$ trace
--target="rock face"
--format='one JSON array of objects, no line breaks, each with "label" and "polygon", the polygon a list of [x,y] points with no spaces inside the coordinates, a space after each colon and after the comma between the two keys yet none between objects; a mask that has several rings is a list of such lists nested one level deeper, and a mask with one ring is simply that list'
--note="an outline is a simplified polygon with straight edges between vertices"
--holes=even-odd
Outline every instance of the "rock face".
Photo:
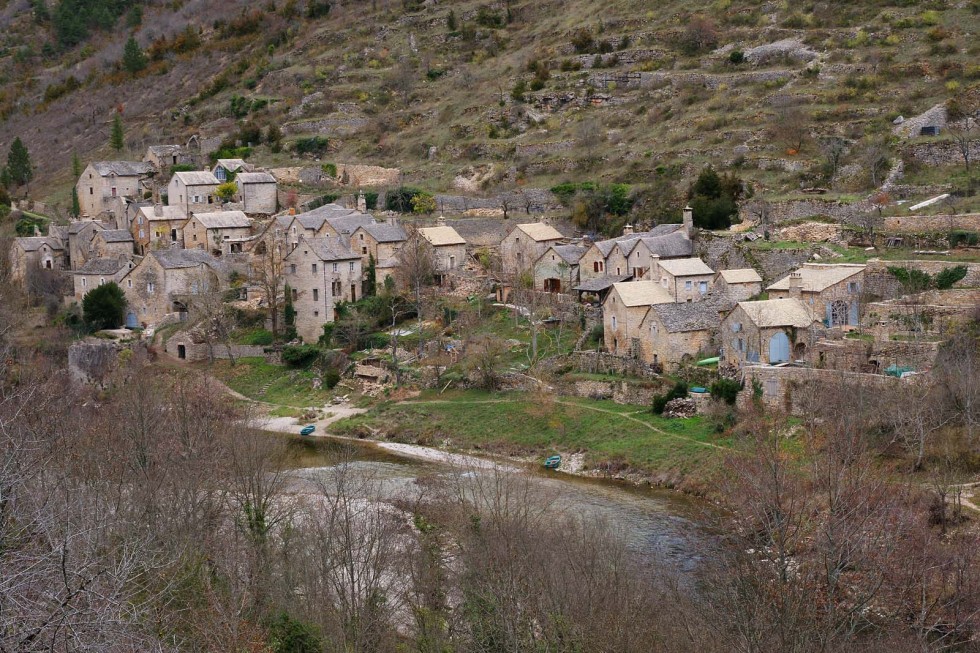
[{"label": "rock face", "polygon": [[695,401],[691,399],[679,398],[671,400],[666,404],[663,412],[663,416],[669,418],[687,418],[694,417],[697,412],[697,407]]},{"label": "rock face", "polygon": [[73,380],[79,383],[90,384],[102,384],[110,372],[114,369],[119,356],[120,346],[111,341],[101,340],[90,338],[73,344],[69,347],[68,356],[68,367]]}]

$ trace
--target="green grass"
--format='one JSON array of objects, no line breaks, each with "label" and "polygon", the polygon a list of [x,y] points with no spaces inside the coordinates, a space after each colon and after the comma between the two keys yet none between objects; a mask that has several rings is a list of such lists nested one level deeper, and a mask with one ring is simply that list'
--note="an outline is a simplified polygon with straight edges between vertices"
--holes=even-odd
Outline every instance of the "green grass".
[{"label": "green grass", "polygon": [[312,384],[314,376],[310,370],[298,370],[268,363],[262,358],[243,358],[237,360],[233,367],[228,361],[219,361],[213,368],[213,373],[232,389],[251,399],[285,406],[302,407],[324,405],[333,394],[327,389],[313,389]]},{"label": "green grass", "polygon": [[299,408],[288,406],[280,406],[269,411],[269,416],[274,417],[289,417],[298,418],[302,417],[304,411]]},{"label": "green grass", "polygon": [[716,434],[710,422],[704,416],[681,420],[658,417],[644,407],[576,398],[560,398],[522,393],[489,394],[484,392],[466,391],[443,394],[424,393],[419,400],[397,404],[383,403],[365,414],[341,420],[331,430],[346,435],[363,436],[378,428],[391,439],[422,444],[440,444],[447,439],[452,447],[467,449],[476,447],[510,455],[543,456],[584,452],[591,467],[606,463],[631,467],[678,478],[697,473],[700,477],[718,467],[730,445],[729,440]]}]

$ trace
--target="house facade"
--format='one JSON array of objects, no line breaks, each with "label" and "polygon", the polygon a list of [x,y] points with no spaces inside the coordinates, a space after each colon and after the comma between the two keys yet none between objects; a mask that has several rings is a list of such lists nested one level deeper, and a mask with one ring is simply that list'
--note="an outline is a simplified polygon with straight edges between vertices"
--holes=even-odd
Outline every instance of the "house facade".
[{"label": "house facade", "polygon": [[669,303],[673,300],[659,283],[652,281],[630,281],[614,283],[602,305],[603,311],[604,345],[607,352],[637,358],[644,356],[644,339],[640,329],[644,319],[651,306],[662,303]]},{"label": "house facade", "polygon": [[97,258],[87,261],[85,265],[73,272],[73,297],[75,301],[81,302],[86,294],[93,289],[110,282],[119,283],[124,276],[135,266],[133,263],[113,258],[101,259]]},{"label": "house facade", "polygon": [[251,171],[251,167],[242,159],[218,159],[211,172],[220,183],[224,183],[235,178],[239,173]]},{"label": "house facade", "polygon": [[656,263],[659,274],[659,282],[675,301],[680,303],[687,302],[699,301],[705,298],[714,285],[715,272],[699,258],[684,258],[682,259],[661,260]]},{"label": "house facade", "polygon": [[242,172],[235,176],[235,182],[238,187],[238,193],[246,213],[250,214],[273,215],[278,209],[278,188],[276,180],[272,175],[266,172]]},{"label": "house facade", "polygon": [[856,326],[860,325],[861,301],[864,288],[866,266],[861,264],[823,264],[807,263],[802,267],[766,288],[770,298],[797,298],[809,305],[810,309],[829,327]]},{"label": "house facade", "polygon": [[579,245],[552,245],[534,263],[534,288],[541,291],[557,293],[569,293],[579,282],[579,262],[589,248]]},{"label": "house facade", "polygon": [[14,238],[11,245],[10,255],[11,275],[14,282],[24,285],[28,282],[31,274],[37,270],[53,270],[64,269],[66,260],[64,245],[56,238],[41,236]]},{"label": "house facade", "polygon": [[144,154],[143,161],[153,166],[156,170],[161,171],[169,168],[175,165],[182,165],[193,164],[195,156],[179,144],[165,144],[163,145],[152,145],[148,147],[146,153]]},{"label": "house facade", "polygon": [[139,253],[144,254],[150,249],[156,249],[173,246],[174,243],[183,244],[182,228],[187,219],[178,207],[157,204],[150,206],[140,207],[135,219],[131,222],[130,229],[136,249]]},{"label": "house facade", "polygon": [[187,218],[192,212],[204,212],[216,210],[219,206],[216,191],[219,182],[210,171],[190,171],[188,172],[175,172],[169,183],[167,201],[168,205],[179,208]]},{"label": "house facade", "polygon": [[721,270],[715,278],[715,289],[736,302],[745,301],[762,293],[762,277],[752,268]]},{"label": "house facade", "polygon": [[202,249],[216,256],[244,251],[244,244],[252,237],[252,221],[241,211],[196,212],[185,221],[180,229],[186,249]]},{"label": "house facade", "polygon": [[284,278],[290,289],[297,333],[306,342],[315,344],[323,333],[323,325],[337,320],[336,303],[355,301],[360,297],[362,278],[361,257],[350,250],[341,238],[311,238],[301,237],[299,245],[284,258]]},{"label": "house facade", "polygon": [[81,215],[95,218],[116,209],[120,198],[141,199],[146,188],[144,183],[155,172],[149,163],[129,161],[103,161],[90,163],[82,172],[76,184],[76,189]]},{"label": "house facade", "polygon": [[119,282],[128,300],[126,324],[131,327],[142,325],[157,325],[169,315],[187,312],[190,298],[211,290],[227,288],[227,274],[222,263],[206,251],[172,248],[152,251],[122,277]]},{"label": "house facade", "polygon": [[648,363],[660,365],[669,371],[699,358],[714,355],[717,350],[717,339],[720,317],[718,307],[714,302],[706,300],[692,303],[665,303],[653,305],[644,317],[639,328],[641,343],[641,359]]},{"label": "house facade", "polygon": [[[408,236],[403,227],[395,222],[364,225],[359,227],[351,235],[351,249],[361,256],[362,267],[366,269],[372,257],[375,262],[377,268],[391,269],[387,264],[395,260],[398,252],[407,240]],[[379,273],[378,278],[379,283],[384,282]]]},{"label": "house facade", "polygon": [[128,261],[134,257],[134,240],[130,231],[123,229],[105,229],[94,232],[91,244],[92,260],[103,259],[112,259]]},{"label": "house facade", "polygon": [[797,299],[788,298],[749,302],[739,302],[724,318],[721,323],[722,350],[725,363],[739,367],[746,364],[771,364],[784,363],[793,360],[805,360],[810,350],[825,330],[818,318],[808,305]]},{"label": "house facade", "polygon": [[439,275],[444,275],[460,269],[465,265],[466,257],[466,242],[453,227],[443,224],[434,227],[418,228],[418,236],[424,238],[433,247],[436,271]]},{"label": "house facade", "polygon": [[534,266],[537,261],[550,246],[560,244],[565,237],[552,226],[543,222],[515,225],[500,244],[500,252],[502,272],[511,277],[522,274],[533,273]]},{"label": "house facade", "polygon": [[618,276],[629,275],[638,280],[658,279],[650,276],[656,260],[689,257],[693,254],[693,244],[684,225],[674,224],[660,225],[649,231],[635,233],[630,225],[625,226],[623,235],[614,238],[595,242],[583,256],[580,262],[580,281],[585,282],[605,276]]},{"label": "house facade", "polygon": [[93,242],[95,234],[100,231],[113,228],[114,225],[92,220],[81,220],[71,222],[68,226],[68,248],[67,252],[70,266],[72,270],[79,269],[88,260],[96,256],[93,250]]}]

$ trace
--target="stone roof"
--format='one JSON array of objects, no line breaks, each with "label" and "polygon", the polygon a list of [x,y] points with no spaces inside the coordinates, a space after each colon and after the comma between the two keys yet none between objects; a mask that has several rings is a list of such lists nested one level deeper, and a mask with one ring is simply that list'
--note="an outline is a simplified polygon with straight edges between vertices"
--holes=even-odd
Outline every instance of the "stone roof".
[{"label": "stone roof", "polygon": [[547,255],[550,250],[556,254],[564,261],[570,265],[578,264],[580,260],[588,250],[588,248],[580,245],[552,245],[544,254],[541,258]]},{"label": "stone roof", "polygon": [[22,249],[27,252],[31,252],[36,251],[46,244],[54,250],[62,250],[65,249],[58,239],[45,236],[35,236],[31,237],[19,237],[14,239],[15,243]]},{"label": "stone roof", "polygon": [[407,240],[407,234],[404,229],[400,224],[382,223],[373,223],[358,227],[372,236],[378,243],[402,242]]},{"label": "stone roof", "polygon": [[251,221],[244,212],[237,210],[197,213],[192,214],[206,229],[247,228],[251,227]]},{"label": "stone roof", "polygon": [[713,270],[699,258],[685,258],[681,259],[676,259],[660,261],[659,266],[668,273],[676,277],[707,275],[714,274]]},{"label": "stone roof", "polygon": [[627,307],[646,306],[663,303],[672,303],[674,300],[658,281],[628,281],[614,284],[613,288]]},{"label": "stone roof", "polygon": [[626,275],[607,275],[591,279],[581,283],[572,289],[583,292],[599,292],[607,289],[618,283],[625,281],[633,277],[630,273]]},{"label": "stone roof", "polygon": [[109,229],[99,232],[98,236],[103,239],[106,243],[131,242],[134,240],[130,231],[123,229]]},{"label": "stone roof", "polygon": [[201,249],[190,249],[171,248],[167,249],[152,250],[150,255],[156,258],[162,267],[166,269],[181,269],[195,267],[205,264],[217,270],[221,269],[223,265],[219,260],[208,252]]},{"label": "stone roof", "polygon": [[427,240],[434,246],[444,246],[466,244],[466,242],[452,226],[437,226],[418,229],[419,234]]},{"label": "stone roof", "polygon": [[[821,264],[807,263],[797,270],[802,276],[802,292],[820,292],[840,282],[865,270],[866,266],[862,264]],[[768,287],[767,290],[789,290],[789,274]]]},{"label": "stone roof", "polygon": [[315,255],[322,261],[329,261],[359,259],[360,256],[352,252],[341,238],[335,237],[329,237],[311,238],[303,237],[300,242],[307,244]]},{"label": "stone roof", "polygon": [[656,255],[662,258],[671,258],[688,257],[693,254],[693,244],[685,232],[676,229],[674,232],[664,235],[641,238],[639,242],[642,242],[649,250],[651,254]]},{"label": "stone roof", "polygon": [[272,184],[277,183],[275,179],[269,172],[242,172],[237,175],[235,179],[243,184],[273,183]]},{"label": "stone roof", "polygon": [[[621,248],[627,256],[641,239],[649,239],[663,237],[683,229],[683,225],[679,224],[666,224],[657,226],[651,230],[644,232],[638,232],[630,234],[625,234],[609,239],[595,242],[595,244],[604,257],[608,256],[614,247],[621,243]],[[688,240],[685,236],[683,240]]]},{"label": "stone roof", "polygon": [[156,221],[161,221],[178,220],[187,219],[181,207],[176,206],[162,206],[162,215],[157,216],[154,208],[151,204],[150,206],[141,206],[139,210],[142,216],[149,222]]},{"label": "stone roof", "polygon": [[750,302],[739,302],[738,305],[757,326],[762,328],[773,327],[791,326],[801,328],[810,326],[817,319],[804,303],[794,298],[785,298]]},{"label": "stone roof", "polygon": [[234,159],[217,159],[216,163],[216,167],[219,166],[231,172],[247,168],[247,163],[242,159],[236,158]]},{"label": "stone roof", "polygon": [[99,161],[91,164],[101,177],[110,176],[108,175],[125,176],[142,176],[151,173],[153,169],[152,165],[146,162],[124,161]]},{"label": "stone roof", "polygon": [[149,152],[157,156],[167,156],[179,152],[183,149],[181,145],[173,144],[168,145],[164,144],[165,145],[152,145],[148,147],[148,152]]},{"label": "stone roof", "polygon": [[105,274],[112,275],[117,273],[126,263],[118,259],[108,258],[94,258],[88,260],[82,267],[75,271],[75,274]]},{"label": "stone roof", "polygon": [[183,171],[174,173],[174,177],[178,179],[186,186],[218,185],[220,183],[211,171]]},{"label": "stone roof", "polygon": [[69,223],[68,228],[68,232],[70,235],[79,233],[90,226],[100,230],[103,230],[107,228],[105,224],[101,222],[90,220],[77,220]]},{"label": "stone roof", "polygon": [[325,221],[339,234],[351,234],[359,227],[376,224],[373,216],[364,213],[354,212],[346,215],[335,217],[327,217]]},{"label": "stone roof", "polygon": [[762,279],[756,270],[752,268],[721,270],[719,273],[722,279],[728,284],[761,283]]},{"label": "stone roof", "polygon": [[552,226],[542,222],[535,223],[519,224],[514,227],[522,231],[533,240],[537,242],[543,242],[562,239],[565,237]]},{"label": "stone roof", "polygon": [[654,305],[652,309],[653,313],[647,316],[655,315],[667,331],[671,333],[686,332],[718,329],[721,320],[720,313],[731,309],[734,304],[719,295],[707,296],[700,301],[679,303],[665,303]]}]

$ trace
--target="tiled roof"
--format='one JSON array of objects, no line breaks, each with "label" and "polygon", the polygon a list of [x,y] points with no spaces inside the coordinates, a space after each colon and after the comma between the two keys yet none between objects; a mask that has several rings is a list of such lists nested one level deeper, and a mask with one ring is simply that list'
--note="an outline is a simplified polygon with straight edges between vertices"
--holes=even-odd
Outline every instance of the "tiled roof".
[{"label": "tiled roof", "polygon": [[335,237],[308,238],[303,237],[298,249],[306,244],[320,260],[327,261],[360,259],[359,255],[355,254],[350,250],[342,239]]},{"label": "tiled roof", "polygon": [[583,292],[599,292],[607,289],[616,284],[632,278],[632,275],[608,275],[590,279],[581,283],[572,289]]},{"label": "tiled roof", "polygon": [[[630,234],[625,234],[609,239],[595,242],[595,244],[604,257],[608,255],[616,245],[622,243],[621,248],[625,254],[631,251],[641,239],[659,238],[677,232],[684,226],[680,224],[665,224],[657,226],[651,230],[644,232],[638,232]],[[683,239],[687,240],[685,236]]]},{"label": "tiled roof", "polygon": [[77,234],[89,227],[92,227],[99,230],[103,230],[107,228],[105,224],[101,222],[89,220],[77,220],[69,223],[68,228],[68,234]]},{"label": "tiled roof", "polygon": [[229,171],[234,172],[238,170],[247,168],[247,163],[242,159],[217,159],[216,164]]},{"label": "tiled roof", "polygon": [[452,226],[437,226],[418,229],[419,234],[427,240],[434,246],[446,246],[451,245],[466,244],[466,242]]},{"label": "tiled roof", "polygon": [[552,226],[542,222],[536,223],[518,224],[515,228],[522,231],[533,240],[537,242],[544,242],[554,240],[559,240],[565,237]]},{"label": "tiled roof", "polygon": [[749,302],[739,302],[738,306],[742,308],[751,320],[759,327],[779,327],[783,326],[806,327],[810,326],[816,319],[813,314],[805,304],[795,298],[786,298]]},{"label": "tiled roof", "polygon": [[[866,266],[862,264],[816,264],[808,263],[797,270],[802,276],[802,292],[821,292],[829,287],[865,270]],[[767,290],[789,290],[789,274],[768,287]]]},{"label": "tiled roof", "polygon": [[407,240],[407,234],[404,229],[400,224],[382,223],[375,223],[373,224],[363,225],[359,227],[372,236],[378,243],[402,242]]},{"label": "tiled roof", "polygon": [[152,153],[157,156],[169,156],[182,151],[182,146],[174,144],[169,145],[153,145],[148,147],[148,152]]},{"label": "tiled roof", "polygon": [[112,174],[119,176],[140,176],[145,175],[153,171],[152,165],[146,162],[124,161],[101,161],[91,163],[100,176],[108,176]]},{"label": "tiled roof", "polygon": [[180,206],[162,206],[161,216],[156,215],[155,207],[151,206],[142,206],[139,210],[143,217],[148,221],[167,221],[172,220],[185,219],[186,216]]},{"label": "tiled roof", "polygon": [[375,224],[374,218],[369,214],[355,212],[347,215],[335,217],[327,217],[325,221],[339,234],[352,234],[357,228],[368,225]]},{"label": "tiled roof", "polygon": [[549,248],[542,257],[547,256],[550,250],[556,254],[564,261],[570,265],[577,264],[588,250],[586,247],[578,245],[555,245]]},{"label": "tiled roof", "polygon": [[631,281],[617,283],[612,286],[624,304],[629,307],[640,306],[648,306],[656,304],[673,302],[674,300],[659,282],[649,281]]},{"label": "tiled roof", "polygon": [[88,260],[82,267],[75,271],[75,274],[105,274],[112,275],[116,273],[127,264],[118,259],[106,258],[94,258]]},{"label": "tiled roof", "polygon": [[762,279],[756,270],[752,268],[723,270],[719,273],[721,277],[726,283],[731,284],[761,283]]},{"label": "tiled roof", "polygon": [[720,313],[731,308],[733,303],[725,301],[721,296],[711,296],[695,302],[657,304],[652,307],[653,312],[646,319],[650,319],[654,314],[668,332],[674,333],[718,329],[721,320]]},{"label": "tiled roof", "polygon": [[664,260],[659,262],[660,267],[671,275],[676,277],[706,275],[714,274],[713,270],[699,258],[686,258],[680,259]]},{"label": "tiled roof", "polygon": [[179,269],[195,267],[205,264],[217,270],[223,267],[222,263],[208,252],[200,249],[191,249],[169,248],[170,249],[153,250],[150,254],[157,259],[161,266],[166,269]]},{"label": "tiled roof", "polygon": [[130,231],[123,229],[108,229],[99,232],[99,237],[108,243],[125,242],[133,242],[133,237]]},{"label": "tiled roof", "polygon": [[656,255],[662,258],[669,258],[688,257],[693,254],[693,243],[683,231],[675,230],[674,232],[664,235],[640,238],[640,240],[647,248],[651,254]]},{"label": "tiled roof", "polygon": [[186,186],[218,185],[220,183],[211,171],[183,171],[174,173],[174,176],[182,182]]},{"label": "tiled roof", "polygon": [[237,175],[235,179],[243,184],[268,183],[277,183],[275,178],[269,172],[242,172]]},{"label": "tiled roof", "polygon": [[28,252],[37,251],[42,245],[46,244],[54,250],[63,250],[64,248],[58,239],[44,236],[36,236],[32,237],[21,237],[15,238],[15,243],[22,249]]},{"label": "tiled roof", "polygon": [[244,212],[237,210],[200,213],[194,213],[193,216],[207,229],[242,228],[246,228],[251,227],[251,221]]}]

